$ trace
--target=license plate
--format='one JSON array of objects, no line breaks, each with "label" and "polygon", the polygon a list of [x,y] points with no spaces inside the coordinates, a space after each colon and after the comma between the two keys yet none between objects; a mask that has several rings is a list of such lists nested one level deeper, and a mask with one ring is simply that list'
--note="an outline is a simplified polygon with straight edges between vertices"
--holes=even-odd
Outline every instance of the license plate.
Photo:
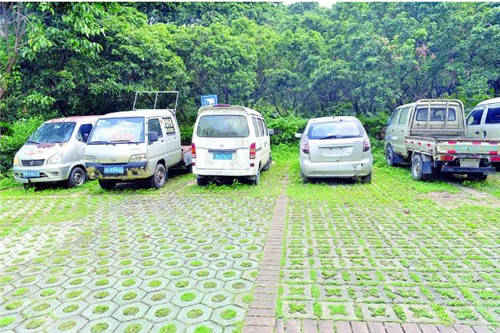
[{"label": "license plate", "polygon": [[479,160],[477,159],[463,159],[461,160],[460,161],[460,165],[461,167],[470,168],[478,168],[479,166]]},{"label": "license plate", "polygon": [[220,152],[213,152],[213,159],[216,160],[232,160],[232,152],[228,152],[222,151]]},{"label": "license plate", "polygon": [[104,167],[104,174],[123,174],[124,172],[124,168],[120,166],[115,166],[113,167]]},{"label": "license plate", "polygon": [[38,170],[27,170],[22,172],[23,176],[23,178],[39,178],[40,176],[40,171]]}]

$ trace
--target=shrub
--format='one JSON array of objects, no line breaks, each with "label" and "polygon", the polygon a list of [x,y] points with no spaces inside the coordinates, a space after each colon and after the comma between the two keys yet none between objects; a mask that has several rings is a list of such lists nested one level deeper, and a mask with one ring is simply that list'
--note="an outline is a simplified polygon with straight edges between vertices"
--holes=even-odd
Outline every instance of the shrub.
[{"label": "shrub", "polygon": [[306,119],[292,115],[284,117],[276,118],[270,118],[266,120],[267,126],[274,130],[274,134],[271,138],[272,144],[286,144],[295,143],[299,141],[295,138],[295,133],[304,129],[308,120]]},{"label": "shrub", "polygon": [[8,134],[0,137],[0,175],[5,174],[12,166],[13,159],[15,154],[22,146],[29,136],[40,126],[43,121],[40,117],[35,117],[16,121],[9,125]]}]

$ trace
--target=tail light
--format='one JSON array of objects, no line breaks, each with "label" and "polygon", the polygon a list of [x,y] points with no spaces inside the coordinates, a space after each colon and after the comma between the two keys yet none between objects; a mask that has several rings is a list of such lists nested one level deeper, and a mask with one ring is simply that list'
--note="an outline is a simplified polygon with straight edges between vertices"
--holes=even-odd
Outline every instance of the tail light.
[{"label": "tail light", "polygon": [[371,147],[370,144],[370,142],[367,138],[365,141],[364,139],[363,146],[363,152],[365,152],[369,151]]},{"label": "tail light", "polygon": [[456,150],[448,150],[447,153],[450,154],[456,154]]},{"label": "tail light", "polygon": [[192,158],[195,159],[196,157],[196,147],[194,143],[193,142],[191,147],[192,151]]},{"label": "tail light", "polygon": [[308,154],[309,154],[310,150],[309,143],[308,141],[304,141],[302,145],[302,148],[301,149],[303,153]]},{"label": "tail light", "polygon": [[441,161],[453,161],[453,158],[455,158],[451,155],[441,155],[440,158]]},{"label": "tail light", "polygon": [[250,146],[249,158],[252,160],[254,160],[256,157],[256,143],[252,143]]}]

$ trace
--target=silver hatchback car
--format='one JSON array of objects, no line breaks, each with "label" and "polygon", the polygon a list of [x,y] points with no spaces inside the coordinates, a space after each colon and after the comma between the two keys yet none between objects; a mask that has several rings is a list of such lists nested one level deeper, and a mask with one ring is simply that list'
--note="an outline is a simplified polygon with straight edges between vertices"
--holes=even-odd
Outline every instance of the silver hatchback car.
[{"label": "silver hatchback car", "polygon": [[302,176],[305,182],[310,178],[338,177],[343,178],[360,178],[363,183],[370,183],[373,163],[370,142],[365,130],[361,123],[357,118],[349,116],[342,116],[340,117],[326,117],[310,119],[307,124],[304,133],[296,133],[296,137],[300,139],[300,164]]}]

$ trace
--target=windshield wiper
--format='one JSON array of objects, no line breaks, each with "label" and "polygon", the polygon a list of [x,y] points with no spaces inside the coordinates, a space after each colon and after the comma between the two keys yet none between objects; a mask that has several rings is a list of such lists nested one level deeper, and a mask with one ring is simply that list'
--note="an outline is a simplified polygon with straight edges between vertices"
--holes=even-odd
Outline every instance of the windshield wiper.
[{"label": "windshield wiper", "polygon": [[89,145],[107,144],[105,145],[110,144],[111,144],[110,142],[106,141],[92,141],[87,144]]},{"label": "windshield wiper", "polygon": [[27,140],[26,143],[31,144],[39,144],[41,143],[31,140]]},{"label": "windshield wiper", "polygon": [[340,137],[336,135],[330,135],[328,136],[327,136],[319,138],[319,140],[331,139],[338,138]]},{"label": "windshield wiper", "polygon": [[129,143],[133,144],[137,144],[139,143],[138,141],[124,140],[114,140],[110,142],[112,143],[110,144],[114,144],[118,143],[121,144],[121,143],[125,144],[129,144]]}]

